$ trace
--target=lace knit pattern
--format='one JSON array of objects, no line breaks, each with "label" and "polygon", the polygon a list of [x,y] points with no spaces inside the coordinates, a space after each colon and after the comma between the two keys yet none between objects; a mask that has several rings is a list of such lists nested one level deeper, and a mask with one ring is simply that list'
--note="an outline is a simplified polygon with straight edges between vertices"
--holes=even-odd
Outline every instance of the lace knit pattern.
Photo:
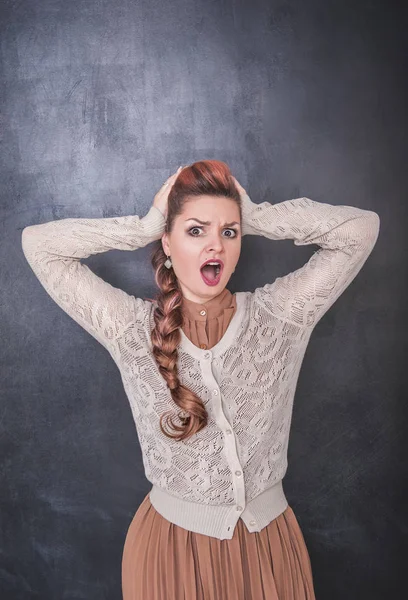
[{"label": "lace knit pattern", "polygon": [[[234,432],[239,460],[244,474],[247,502],[284,477],[287,466],[287,446],[295,386],[310,331],[277,318],[266,310],[258,300],[258,294],[244,293],[245,311],[236,338],[227,349],[219,355],[220,369],[216,377],[221,394],[224,413]],[[194,502],[214,504],[232,504],[236,502],[231,468],[224,450],[224,431],[217,422],[216,411],[217,404],[213,402],[212,387],[201,374],[200,360],[191,356],[185,351],[179,349],[180,375],[181,382],[198,394],[205,404],[209,419],[207,427],[185,442],[169,442],[163,434],[158,434],[158,416],[164,411],[174,407],[164,384],[159,383],[158,371],[150,357],[146,355],[136,395],[143,398],[143,402],[133,403],[135,420],[140,423],[139,434],[140,443],[146,450],[145,472],[148,480],[172,494]],[[132,371],[140,372],[140,364],[136,364]]]},{"label": "lace knit pattern", "polygon": [[231,467],[231,456],[225,450],[224,421],[220,423],[221,410],[235,435],[236,453],[243,472],[246,500],[251,500],[284,477],[287,466],[287,450],[294,395],[301,365],[312,329],[357,275],[374,247],[379,233],[379,216],[375,212],[354,207],[321,203],[303,197],[272,205],[267,202],[255,204],[246,195],[243,199],[242,235],[261,235],[273,240],[292,239],[296,245],[316,244],[321,246],[301,268],[250,292],[239,292],[244,309],[240,314],[241,321],[232,338],[230,325],[225,335],[228,341],[219,355],[214,347],[220,367],[213,372],[221,395],[213,397],[213,383],[206,380],[203,364],[204,349],[193,354],[184,347],[179,347],[179,376],[182,383],[197,393],[204,403],[209,415],[208,426],[188,440],[178,443],[160,433],[159,416],[170,409],[176,414],[178,410],[152,356],[150,334],[153,324],[153,303],[134,297],[101,280],[80,259],[112,249],[134,250],[160,238],[164,230],[164,216],[153,205],[145,217],[133,216],[93,219],[71,218],[25,227],[22,236],[22,247],[26,258],[36,276],[51,298],[73,319],[107,349],[118,366],[135,421],[147,479],[173,496],[201,504],[230,505],[236,503],[234,477]]}]

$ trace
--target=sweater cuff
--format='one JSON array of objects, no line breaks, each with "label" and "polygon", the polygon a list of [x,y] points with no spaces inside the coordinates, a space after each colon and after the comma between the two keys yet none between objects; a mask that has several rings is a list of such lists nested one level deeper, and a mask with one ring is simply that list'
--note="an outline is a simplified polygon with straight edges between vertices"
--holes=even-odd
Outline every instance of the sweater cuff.
[{"label": "sweater cuff", "polygon": [[152,205],[146,215],[141,219],[143,223],[145,233],[153,239],[159,239],[163,235],[165,226],[166,220],[164,216],[161,212],[156,206]]},{"label": "sweater cuff", "polygon": [[251,227],[251,216],[254,210],[258,206],[256,203],[252,202],[248,194],[244,194],[241,198],[242,223],[241,228],[242,236],[255,233]]}]

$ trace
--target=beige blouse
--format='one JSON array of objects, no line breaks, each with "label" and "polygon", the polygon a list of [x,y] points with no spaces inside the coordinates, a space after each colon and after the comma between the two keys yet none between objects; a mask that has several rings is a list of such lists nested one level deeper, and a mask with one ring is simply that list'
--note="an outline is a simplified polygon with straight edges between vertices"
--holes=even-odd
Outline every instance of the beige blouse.
[{"label": "beige blouse", "polygon": [[184,323],[183,324],[183,331],[193,344],[203,349],[211,348],[222,338],[232,318],[236,311],[236,298],[226,287],[222,292],[215,297],[204,303],[200,303],[194,302],[183,297],[182,306]]}]

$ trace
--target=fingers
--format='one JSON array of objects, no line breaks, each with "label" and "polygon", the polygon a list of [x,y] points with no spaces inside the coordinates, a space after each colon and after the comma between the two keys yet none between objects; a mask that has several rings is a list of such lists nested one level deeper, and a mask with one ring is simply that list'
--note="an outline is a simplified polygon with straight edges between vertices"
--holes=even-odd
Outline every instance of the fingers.
[{"label": "fingers", "polygon": [[175,173],[168,177],[168,178],[165,183],[165,184],[169,183],[174,183],[175,180],[181,171],[184,167],[182,166],[180,166]]},{"label": "fingers", "polygon": [[241,187],[239,183],[235,177],[233,175],[232,178],[234,182],[234,183],[238,189]]},{"label": "fingers", "polygon": [[235,177],[233,177],[233,180],[237,188],[240,193],[241,196],[247,193],[246,192],[245,188],[239,183]]}]

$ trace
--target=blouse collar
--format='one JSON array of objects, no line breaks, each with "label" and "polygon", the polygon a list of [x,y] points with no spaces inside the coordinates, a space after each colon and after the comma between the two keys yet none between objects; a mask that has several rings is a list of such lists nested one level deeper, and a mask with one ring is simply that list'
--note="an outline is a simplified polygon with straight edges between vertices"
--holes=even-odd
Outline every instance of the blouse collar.
[{"label": "blouse collar", "polygon": [[234,307],[233,301],[234,297],[232,293],[225,287],[224,290],[219,294],[205,303],[198,303],[183,297],[182,306],[184,317],[190,320],[203,321],[220,316],[224,311],[225,309]]}]

